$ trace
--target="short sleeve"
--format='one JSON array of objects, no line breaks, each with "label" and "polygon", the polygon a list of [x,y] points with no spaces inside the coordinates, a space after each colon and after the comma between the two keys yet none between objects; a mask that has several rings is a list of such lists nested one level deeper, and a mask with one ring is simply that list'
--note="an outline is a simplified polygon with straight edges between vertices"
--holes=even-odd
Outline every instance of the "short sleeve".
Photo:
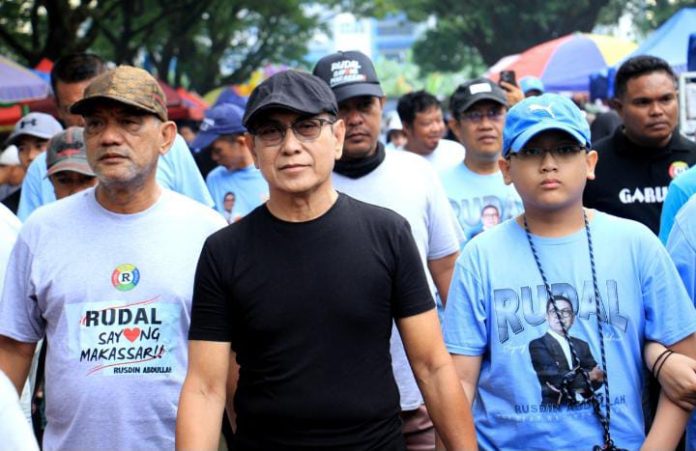
[{"label": "short sleeve", "polygon": [[682,281],[692,302],[696,299],[696,250],[693,243],[689,239],[678,220],[672,228],[666,244],[669,253],[676,267]]},{"label": "short sleeve", "polygon": [[4,288],[0,302],[0,334],[21,342],[34,343],[43,338],[45,333],[45,322],[42,317],[35,290],[32,280],[32,268],[33,256],[27,244],[20,235],[12,251],[7,269]]},{"label": "short sleeve", "polygon": [[436,260],[450,255],[458,251],[465,240],[464,234],[456,218],[441,182],[432,168],[431,171],[428,198],[428,234],[429,238],[427,260]]},{"label": "short sleeve", "polygon": [[667,195],[665,198],[662,209],[660,221],[659,237],[662,243],[666,244],[675,220],[676,215],[684,204],[689,200],[689,196],[683,190],[676,182],[676,180],[670,184]]},{"label": "short sleeve", "polygon": [[449,291],[448,301],[445,310],[443,325],[443,333],[446,346],[450,353],[471,356],[480,356],[487,350],[489,338],[488,333],[489,315],[487,311],[484,292],[480,284],[481,277],[477,277],[466,268],[470,266],[470,253],[473,247],[467,246],[464,252],[457,261]]},{"label": "short sleeve", "polygon": [[645,335],[646,339],[659,342],[667,347],[679,341],[696,331],[696,313],[693,302],[689,297],[677,271],[665,248],[652,235],[649,236],[652,246],[645,246],[649,252],[644,253],[642,258],[645,269],[642,279],[642,288],[645,310]]},{"label": "short sleeve", "polygon": [[395,318],[401,318],[415,315],[435,308],[435,306],[420,257],[408,223],[404,219],[403,226],[399,228],[397,238],[398,242],[396,247],[398,254],[395,259],[396,266],[392,283],[392,313]]},{"label": "short sleeve", "polygon": [[222,266],[216,259],[213,252],[214,246],[209,238],[206,242],[199,258],[194,280],[191,321],[189,340],[196,340],[230,342],[232,338],[229,301],[223,281],[222,272]]}]

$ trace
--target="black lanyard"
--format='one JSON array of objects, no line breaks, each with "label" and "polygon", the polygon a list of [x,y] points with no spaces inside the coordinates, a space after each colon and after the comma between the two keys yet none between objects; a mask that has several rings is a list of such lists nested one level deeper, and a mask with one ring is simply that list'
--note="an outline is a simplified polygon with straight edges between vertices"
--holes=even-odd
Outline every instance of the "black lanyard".
[{"label": "black lanyard", "polygon": [[[581,374],[587,389],[591,395],[589,399],[604,431],[604,446],[594,446],[592,450],[619,450],[614,444],[610,432],[610,416],[611,412],[605,349],[604,344],[604,338],[601,317],[601,299],[597,279],[590,228],[586,212],[583,210],[584,223],[586,232],[594,292],[601,358],[604,375],[604,402],[606,414],[602,412],[600,402],[592,385],[588,372],[581,367],[577,352],[569,336],[567,328],[562,319],[549,283],[543,270],[539,257],[532,241],[531,235],[525,214],[523,219],[526,236],[536,264],[544,284],[549,302],[553,305],[554,311],[561,326],[563,334],[569,346],[574,367],[574,374]],[[565,377],[561,388],[562,393],[568,404],[572,405],[577,403],[570,389],[573,378]]]}]

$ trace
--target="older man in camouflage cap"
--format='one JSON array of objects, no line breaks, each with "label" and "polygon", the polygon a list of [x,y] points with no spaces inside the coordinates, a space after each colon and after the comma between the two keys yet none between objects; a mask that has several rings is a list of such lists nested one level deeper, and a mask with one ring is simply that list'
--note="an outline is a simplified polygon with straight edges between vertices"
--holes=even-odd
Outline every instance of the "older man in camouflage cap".
[{"label": "older man in camouflage cap", "polygon": [[10,259],[0,311],[0,367],[21,391],[36,341],[45,336],[49,342],[46,360],[46,428],[43,449],[173,449],[177,400],[187,367],[186,335],[188,330],[194,270],[205,237],[225,225],[224,220],[211,209],[159,185],[155,177],[158,157],[168,151],[176,133],[176,125],[167,119],[164,96],[156,80],[143,70],[123,65],[96,78],[85,90],[85,97],[70,109],[85,118],[84,140],[89,164],[98,178],[98,185],[36,210],[26,222]]}]

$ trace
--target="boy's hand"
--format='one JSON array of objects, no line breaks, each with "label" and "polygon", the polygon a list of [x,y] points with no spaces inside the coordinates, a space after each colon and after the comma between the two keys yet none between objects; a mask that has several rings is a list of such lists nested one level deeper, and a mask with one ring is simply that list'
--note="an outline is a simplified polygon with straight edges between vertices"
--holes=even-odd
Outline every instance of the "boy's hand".
[{"label": "boy's hand", "polygon": [[659,374],[659,379],[662,389],[669,399],[683,409],[690,410],[696,408],[696,360],[675,352],[668,357],[663,366]]}]

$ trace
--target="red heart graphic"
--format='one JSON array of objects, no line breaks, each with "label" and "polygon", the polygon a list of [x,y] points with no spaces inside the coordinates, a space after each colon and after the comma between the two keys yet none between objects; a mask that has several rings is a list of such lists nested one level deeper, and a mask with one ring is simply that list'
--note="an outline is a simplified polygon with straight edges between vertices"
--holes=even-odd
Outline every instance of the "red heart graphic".
[{"label": "red heart graphic", "polygon": [[124,336],[131,342],[133,342],[139,337],[141,330],[137,327],[133,328],[125,328],[123,331]]}]

